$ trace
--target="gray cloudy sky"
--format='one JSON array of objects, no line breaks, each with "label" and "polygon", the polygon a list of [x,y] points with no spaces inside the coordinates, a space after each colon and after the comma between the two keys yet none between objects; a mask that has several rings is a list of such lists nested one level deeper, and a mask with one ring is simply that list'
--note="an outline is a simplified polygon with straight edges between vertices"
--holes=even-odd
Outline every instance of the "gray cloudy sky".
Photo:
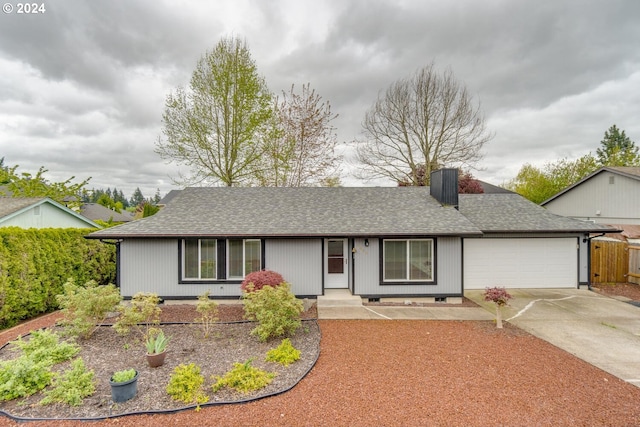
[{"label": "gray cloudy sky", "polygon": [[[161,132],[161,116],[166,95],[177,87],[187,85],[198,58],[226,35],[245,38],[261,73],[272,91],[277,92],[309,82],[340,116],[334,123],[340,141],[351,141],[359,134],[362,118],[381,90],[433,61],[440,71],[448,67],[480,101],[494,139],[486,146],[477,177],[498,185],[514,177],[525,162],[539,165],[565,157],[576,158],[596,149],[606,130],[614,123],[640,145],[640,2],[636,0],[355,0],[254,0],[178,1],[148,0],[43,0],[45,13],[17,14],[18,1],[3,0],[5,13],[0,14],[0,155],[7,165],[20,164],[20,171],[34,173],[41,165],[49,169],[48,178],[56,182],[74,175],[80,180],[92,176],[89,187],[122,189],[128,198],[137,186],[149,198],[159,187],[162,194],[173,188],[170,177],[176,175],[177,167],[163,162],[152,150]],[[342,181],[347,185],[368,185],[351,177],[346,165]],[[8,3],[14,10],[6,14]]]}]

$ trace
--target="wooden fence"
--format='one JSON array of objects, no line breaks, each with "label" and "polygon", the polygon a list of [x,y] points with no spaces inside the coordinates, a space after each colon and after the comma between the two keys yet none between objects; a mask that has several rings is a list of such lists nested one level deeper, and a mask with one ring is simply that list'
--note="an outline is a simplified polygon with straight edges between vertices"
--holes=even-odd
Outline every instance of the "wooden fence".
[{"label": "wooden fence", "polygon": [[636,284],[640,284],[640,246],[636,246],[630,245],[628,247],[629,267],[628,278],[628,282]]},{"label": "wooden fence", "polygon": [[[627,243],[620,241],[591,240],[591,283],[625,283],[630,279],[635,277],[628,277],[630,270],[630,252],[632,252],[636,263],[640,257],[640,251],[634,250],[630,251]],[[632,272],[640,273],[636,265],[636,270],[632,270]],[[640,278],[640,274],[636,274],[636,280]]]}]

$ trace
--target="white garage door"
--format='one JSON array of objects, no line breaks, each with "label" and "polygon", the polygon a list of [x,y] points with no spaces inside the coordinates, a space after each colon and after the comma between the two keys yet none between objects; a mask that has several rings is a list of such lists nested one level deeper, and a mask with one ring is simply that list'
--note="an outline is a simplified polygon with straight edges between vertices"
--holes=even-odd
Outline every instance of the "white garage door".
[{"label": "white garage door", "polygon": [[464,289],[483,289],[487,287],[500,286],[508,288],[575,288],[578,283],[578,259],[577,240],[573,238],[534,238],[524,239],[508,238],[504,239],[496,238],[486,238],[482,239],[464,239]]}]

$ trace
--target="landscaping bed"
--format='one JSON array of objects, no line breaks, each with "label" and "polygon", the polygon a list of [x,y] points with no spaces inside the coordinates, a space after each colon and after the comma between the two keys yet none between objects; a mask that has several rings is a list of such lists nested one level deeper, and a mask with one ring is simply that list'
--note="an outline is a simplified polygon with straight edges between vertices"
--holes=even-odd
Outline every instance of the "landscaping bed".
[{"label": "landscaping bed", "polygon": [[[322,320],[318,322],[322,335],[320,356],[312,371],[289,392],[247,403],[204,407],[201,411],[189,410],[169,414],[137,415],[94,422],[92,426],[315,426],[512,426],[624,426],[640,425],[640,389],[613,376],[507,323],[501,331],[492,322],[452,321]],[[42,421],[36,425],[67,427],[78,425],[77,421]],[[163,311],[163,320],[168,321],[170,313],[179,311],[167,305]],[[23,425],[0,417],[0,424],[16,427]],[[35,321],[42,325],[52,322],[51,318],[44,317]],[[237,316],[242,307],[235,307]]]},{"label": "landscaping bed", "polygon": [[[205,392],[210,396],[209,403],[232,402],[248,400],[290,389],[311,369],[319,354],[320,333],[316,320],[304,321],[302,327],[291,339],[293,346],[301,352],[300,360],[286,367],[274,362],[265,362],[266,352],[280,344],[281,339],[273,339],[263,343],[250,333],[257,323],[241,322],[243,311],[241,305],[220,305],[219,310],[220,318],[229,323],[215,323],[208,339],[204,335],[201,325],[197,323],[163,324],[162,329],[170,339],[165,364],[157,368],[150,368],[146,361],[146,352],[142,336],[133,332],[125,337],[119,336],[111,326],[100,326],[89,340],[78,340],[82,349],[79,354],[88,368],[94,371],[97,382],[96,391],[92,396],[85,398],[82,405],[76,407],[63,404],[40,405],[43,394],[37,393],[29,397],[0,402],[0,410],[18,418],[99,418],[129,413],[139,413],[174,410],[194,405],[173,400],[165,390],[174,368],[180,364],[194,363],[201,367],[205,382]],[[224,388],[214,393],[211,388],[215,376],[221,376],[231,369],[236,362],[243,363],[250,360],[253,366],[276,374],[272,382],[264,388],[244,395],[229,388]],[[115,404],[111,401],[111,391],[109,380],[114,371],[135,368],[139,373],[137,397],[128,401]],[[162,310],[162,322],[191,322],[198,316],[193,305],[165,305]],[[13,359],[16,355],[9,345],[0,350],[0,360]],[[55,370],[68,369],[69,362],[55,366]],[[315,307],[305,313],[305,317],[315,317]]]}]

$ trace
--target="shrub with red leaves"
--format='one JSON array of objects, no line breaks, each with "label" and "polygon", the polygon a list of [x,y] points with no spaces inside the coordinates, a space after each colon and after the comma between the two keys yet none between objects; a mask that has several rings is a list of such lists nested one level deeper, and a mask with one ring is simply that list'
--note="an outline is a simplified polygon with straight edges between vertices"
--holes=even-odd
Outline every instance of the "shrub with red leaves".
[{"label": "shrub with red leaves", "polygon": [[495,287],[491,288],[487,287],[484,294],[484,300],[493,302],[499,306],[504,306],[508,304],[508,300],[513,297],[508,293],[504,287]]},{"label": "shrub with red leaves", "polygon": [[269,286],[276,287],[285,281],[281,274],[270,270],[261,270],[248,274],[243,281],[241,285],[241,290],[244,292],[251,292],[259,290],[268,285]]}]

